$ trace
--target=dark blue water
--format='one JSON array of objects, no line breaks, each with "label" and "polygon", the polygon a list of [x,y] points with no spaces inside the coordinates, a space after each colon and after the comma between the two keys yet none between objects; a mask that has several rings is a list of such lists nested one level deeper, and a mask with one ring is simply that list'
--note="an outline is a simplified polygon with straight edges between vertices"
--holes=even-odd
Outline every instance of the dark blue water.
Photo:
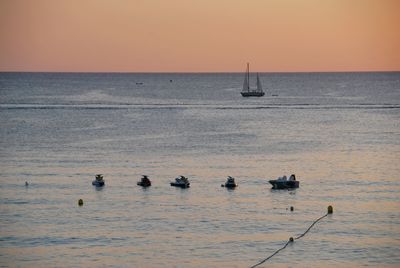
[{"label": "dark blue water", "polygon": [[[339,73],[261,74],[266,96],[261,98],[243,98],[240,94],[244,74],[90,74],[0,73],[0,266],[39,267],[109,266],[116,267],[249,267],[266,257],[285,244],[288,238],[303,233],[314,220],[325,214],[328,205],[334,206],[334,214],[322,220],[305,236],[265,263],[263,267],[400,266],[400,167],[400,73]],[[300,182],[300,188],[294,191],[271,191],[268,179],[295,173]],[[171,188],[168,183],[181,174],[189,177],[192,187],[186,190]],[[234,176],[240,185],[235,191],[229,191],[220,187],[228,175]],[[100,191],[92,187],[91,182],[97,173],[105,174],[106,186]],[[154,185],[146,190],[135,185],[143,173],[149,175]],[[84,199],[84,206],[78,207],[77,200]]]}]

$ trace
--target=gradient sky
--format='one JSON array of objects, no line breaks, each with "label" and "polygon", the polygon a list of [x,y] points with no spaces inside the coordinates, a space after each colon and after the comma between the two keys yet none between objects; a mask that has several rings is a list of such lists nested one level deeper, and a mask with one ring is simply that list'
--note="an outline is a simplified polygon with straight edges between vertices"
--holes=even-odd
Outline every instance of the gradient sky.
[{"label": "gradient sky", "polygon": [[314,71],[400,71],[400,0],[0,0],[0,71],[139,72],[207,72],[244,71],[246,62],[250,62],[253,71],[275,72]]}]

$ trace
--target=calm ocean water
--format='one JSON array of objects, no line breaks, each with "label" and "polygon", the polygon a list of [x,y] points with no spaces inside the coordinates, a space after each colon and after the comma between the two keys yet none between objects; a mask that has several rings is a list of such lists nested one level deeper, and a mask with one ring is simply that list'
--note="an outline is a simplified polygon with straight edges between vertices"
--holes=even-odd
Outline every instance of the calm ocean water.
[{"label": "calm ocean water", "polygon": [[[321,221],[304,237],[289,246],[260,267],[399,267],[400,261],[400,73],[261,74],[266,96],[262,98],[243,98],[239,96],[244,74],[60,74],[0,73],[0,267],[250,267],[270,255],[285,244],[289,237],[301,234],[332,205],[335,212]],[[295,173],[300,182],[300,188],[293,191],[272,191],[267,179]],[[181,174],[190,178],[192,188],[188,189],[175,189],[168,183]],[[220,187],[228,175],[234,176],[240,185],[236,190],[228,190]],[[106,186],[99,191],[90,184],[96,173],[104,174]],[[154,184],[151,188],[143,189],[135,185],[142,174],[148,174]],[[77,200],[84,199],[84,206],[78,207]]]}]

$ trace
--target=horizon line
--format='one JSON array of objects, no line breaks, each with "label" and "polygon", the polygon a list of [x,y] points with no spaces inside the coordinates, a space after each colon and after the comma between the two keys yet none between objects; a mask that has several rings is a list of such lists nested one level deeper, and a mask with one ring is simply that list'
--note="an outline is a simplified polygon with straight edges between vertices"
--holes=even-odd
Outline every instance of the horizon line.
[{"label": "horizon line", "polygon": [[[61,73],[69,74],[67,73],[74,74],[226,74],[230,73],[235,74],[241,74],[245,72],[241,71],[6,71],[0,70],[0,73],[58,73],[63,74]],[[400,72],[400,70],[352,70],[350,71],[252,71],[249,73],[289,73],[287,74],[294,73],[393,73]]]}]

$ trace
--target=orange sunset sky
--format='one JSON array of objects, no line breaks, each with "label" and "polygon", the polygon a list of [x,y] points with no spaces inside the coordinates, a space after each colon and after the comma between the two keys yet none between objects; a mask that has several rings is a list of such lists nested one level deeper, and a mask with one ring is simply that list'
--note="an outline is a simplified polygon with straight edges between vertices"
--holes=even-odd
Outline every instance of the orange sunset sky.
[{"label": "orange sunset sky", "polygon": [[251,62],[253,71],[269,72],[346,71],[400,71],[400,0],[0,0],[0,71],[117,72],[239,72],[244,70],[246,62]]}]

